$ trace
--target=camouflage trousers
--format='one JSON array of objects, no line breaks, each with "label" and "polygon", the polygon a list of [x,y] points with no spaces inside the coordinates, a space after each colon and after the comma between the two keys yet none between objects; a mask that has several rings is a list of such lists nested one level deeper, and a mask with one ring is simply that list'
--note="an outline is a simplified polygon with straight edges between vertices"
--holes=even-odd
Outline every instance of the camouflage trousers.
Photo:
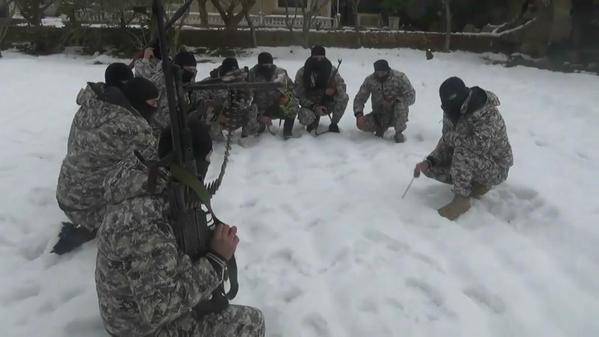
[{"label": "camouflage trousers", "polygon": [[366,132],[371,132],[384,133],[389,127],[394,127],[396,134],[402,133],[407,127],[408,115],[409,109],[399,104],[394,104],[393,111],[385,112],[380,112],[374,111],[364,116],[365,120],[364,127],[359,129]]},{"label": "camouflage trousers", "polygon": [[102,223],[104,215],[106,211],[106,207],[102,206],[97,208],[93,208],[86,210],[78,210],[70,209],[60,204],[59,205],[70,221],[75,225],[79,225],[83,227],[91,232],[97,231]]},{"label": "camouflage trousers", "polygon": [[[332,111],[332,114],[330,114],[332,123],[338,124],[345,112],[349,99],[347,94],[343,100],[334,102],[327,106],[327,111],[330,112]],[[302,125],[308,125],[313,123],[316,119],[329,114],[326,113],[318,115],[315,111],[305,107],[299,109],[298,118]]]},{"label": "camouflage trousers", "polygon": [[[258,110],[255,105],[251,105],[240,112],[241,118],[239,119],[240,125],[234,125],[232,126],[234,130],[241,127],[242,131],[242,136],[256,135],[260,127],[260,124],[258,120]],[[210,127],[210,132],[211,138],[215,141],[223,141],[224,137],[222,133],[223,129],[221,125],[220,115],[211,118]]]},{"label": "camouflage trousers", "polygon": [[470,196],[473,181],[474,182],[488,186],[498,185],[507,179],[509,168],[505,168],[498,165],[492,158],[475,153],[463,147],[459,147],[453,150],[453,155],[449,157],[449,161],[439,163],[424,173],[426,176],[447,184],[453,184],[454,194],[466,197]]},{"label": "camouflage trousers", "polygon": [[191,312],[172,322],[164,326],[155,333],[152,337],[261,337],[265,336],[265,325],[263,316],[261,311],[255,308],[245,306],[229,305],[223,312],[206,315],[200,319],[195,318],[195,313]]}]

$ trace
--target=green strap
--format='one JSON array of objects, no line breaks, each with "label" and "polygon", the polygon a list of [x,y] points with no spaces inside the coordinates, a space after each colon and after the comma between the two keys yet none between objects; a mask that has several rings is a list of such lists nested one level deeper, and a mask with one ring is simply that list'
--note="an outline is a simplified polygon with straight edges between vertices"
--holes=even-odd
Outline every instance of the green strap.
[{"label": "green strap", "polygon": [[187,170],[176,164],[170,164],[170,170],[173,177],[193,190],[204,205],[209,205],[211,197],[209,193],[206,189],[202,182],[200,182],[198,178],[192,174]]}]

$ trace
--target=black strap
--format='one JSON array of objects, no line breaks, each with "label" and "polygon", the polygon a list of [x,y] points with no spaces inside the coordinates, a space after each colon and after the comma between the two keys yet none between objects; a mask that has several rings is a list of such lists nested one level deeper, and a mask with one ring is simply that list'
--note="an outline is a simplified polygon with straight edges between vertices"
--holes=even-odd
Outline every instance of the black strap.
[{"label": "black strap", "polygon": [[238,277],[238,273],[236,261],[235,256],[232,256],[227,263],[227,268],[228,278],[230,283],[230,287],[229,292],[226,293],[226,297],[230,300],[234,299],[236,296],[238,292],[239,288]]}]

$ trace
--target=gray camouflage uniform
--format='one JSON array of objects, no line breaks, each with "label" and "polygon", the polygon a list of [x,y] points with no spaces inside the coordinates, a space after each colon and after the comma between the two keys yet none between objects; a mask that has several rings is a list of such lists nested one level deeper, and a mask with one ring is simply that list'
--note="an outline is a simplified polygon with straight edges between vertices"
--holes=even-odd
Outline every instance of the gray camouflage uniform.
[{"label": "gray camouflage uniform", "polygon": [[[278,89],[253,90],[253,104],[258,108],[258,118],[266,114],[273,119],[296,118],[299,108],[299,101],[292,91],[294,86],[293,82],[289,77],[286,70],[282,68],[276,67],[274,72],[273,79],[266,79],[261,73],[257,71],[258,66],[254,66],[249,73],[249,82],[255,83],[270,82],[277,82],[284,83],[285,87]],[[285,106],[279,106],[279,98],[284,94],[289,98],[290,102]]]},{"label": "gray camouflage uniform", "polygon": [[461,116],[455,124],[445,116],[443,122],[442,136],[433,152],[426,158],[432,162],[432,167],[424,174],[429,177],[448,184],[453,184],[455,194],[464,197],[470,196],[473,181],[486,186],[498,185],[507,179],[509,170],[513,163],[512,151],[507,135],[505,123],[497,108],[500,103],[496,95],[490,92],[475,87],[470,90],[470,94],[462,106]]},{"label": "gray camouflage uniform", "polygon": [[[158,88],[159,94],[159,105],[157,110],[152,117],[152,125],[157,138],[159,138],[161,131],[170,125],[170,117],[167,98],[164,74],[162,70],[162,65],[156,60],[139,59],[135,61],[135,76],[145,78],[149,80]],[[207,107],[213,98],[216,102],[219,97],[213,97],[208,91],[202,90],[195,90],[184,95],[187,104],[191,105],[192,109],[189,115],[197,118],[201,121],[208,124],[208,119],[213,117],[211,114],[206,112]]]},{"label": "gray camouflage uniform", "polygon": [[141,115],[132,108],[126,108],[128,102],[120,90],[114,87],[109,87],[105,89],[102,83],[89,83],[87,87],[81,90],[77,98],[77,102],[80,107],[73,119],[68,140],[67,154],[62,164],[58,180],[56,197],[60,207],[74,224],[80,225],[91,231],[97,230],[101,224],[105,209],[103,181],[105,177],[115,164],[136,150],[144,151],[147,147],[156,148],[156,140],[148,123]]},{"label": "gray camouflage uniform", "polygon": [[372,74],[367,77],[361,86],[354,100],[354,115],[363,114],[365,104],[371,95],[372,113],[365,115],[365,126],[362,130],[368,132],[383,132],[390,127],[395,127],[396,134],[403,132],[407,126],[409,107],[415,103],[415,91],[406,75],[398,70],[391,70],[389,75],[386,79],[382,81]]},{"label": "gray camouflage uniform", "polygon": [[230,305],[223,311],[198,317],[194,307],[210,298],[211,294],[222,282],[222,277],[216,271],[206,256],[193,261],[178,250],[175,236],[169,224],[169,205],[166,197],[164,180],[160,178],[154,193],[147,191],[147,169],[134,157],[121,163],[105,181],[106,189],[105,197],[109,205],[102,226],[98,233],[98,248],[95,277],[100,310],[105,328],[111,336],[134,337],[150,336],[163,337],[217,336],[222,337],[262,337],[265,332],[263,316],[259,310],[249,307]]},{"label": "gray camouflage uniform", "polygon": [[[316,112],[312,110],[314,105],[318,105],[325,94],[323,89],[310,90],[304,87],[303,79],[304,67],[303,67],[298,70],[295,79],[295,94],[298,98],[301,107],[298,114],[298,118],[301,124],[308,125],[315,121],[317,117]],[[332,103],[327,107],[327,111],[332,114],[331,119],[333,123],[337,124],[340,120],[345,112],[349,99],[349,97],[346,92],[346,85],[343,79],[338,72],[335,77],[336,87],[336,92],[333,97]],[[333,71],[331,71],[331,76]]]},{"label": "gray camouflage uniform", "polygon": [[152,82],[158,90],[159,94],[159,105],[152,117],[152,125],[155,130],[156,136],[159,137],[161,130],[168,127],[170,124],[170,119],[164,74],[160,60],[155,58],[150,60],[142,58],[143,59],[137,59],[134,64],[135,68],[135,77],[142,77]]},{"label": "gray camouflage uniform", "polygon": [[[242,127],[242,136],[255,135],[259,128],[257,107],[251,103],[251,93],[245,90],[235,90],[219,89],[217,90],[206,90],[202,92],[202,96],[211,107],[206,119],[210,121],[210,132],[212,140],[221,141],[225,140],[222,134],[221,118],[222,120],[226,111],[229,115],[241,116],[240,124],[231,126],[234,130]],[[225,75],[228,77],[225,81],[229,83],[245,82],[249,72],[240,69]],[[203,80],[213,80],[213,77],[209,77]]]}]

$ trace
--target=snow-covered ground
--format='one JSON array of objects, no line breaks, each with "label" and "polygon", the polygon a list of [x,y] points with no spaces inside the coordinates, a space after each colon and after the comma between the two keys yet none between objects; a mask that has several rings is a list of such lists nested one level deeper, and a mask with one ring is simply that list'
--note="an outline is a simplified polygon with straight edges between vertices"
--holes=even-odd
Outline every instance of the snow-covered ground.
[{"label": "snow-covered ground", "polygon": [[[479,55],[464,53],[436,54],[434,59],[426,62],[424,52],[411,50],[366,50],[328,49],[329,59],[344,58],[341,70],[352,99],[376,59],[384,57],[409,76],[417,92],[417,101],[411,110],[406,143],[399,145],[356,132],[350,104],[341,125],[342,135],[327,134],[317,138],[307,135],[285,142],[266,133],[251,149],[235,146],[224,184],[214,200],[218,217],[240,227],[241,243],[237,252],[242,290],[235,302],[254,305],[266,312],[267,336],[378,336],[545,336],[599,337],[599,133],[599,106],[596,102],[599,77],[583,74],[565,74],[520,67],[508,68],[486,64]],[[94,241],[73,253],[59,257],[49,253],[64,217],[55,202],[55,187],[71,121],[76,109],[75,96],[86,81],[102,81],[105,65],[92,64],[98,58],[62,55],[35,58],[8,51],[0,61],[0,290],[0,328],[2,336],[106,336],[99,316],[93,276],[96,248]],[[460,75],[467,83],[492,90],[500,97],[516,162],[507,181],[473,204],[472,210],[454,223],[439,217],[435,210],[451,198],[450,187],[423,178],[416,180],[406,199],[399,198],[411,178],[413,165],[433,149],[441,130],[438,85],[450,75]],[[309,52],[298,48],[272,48],[277,63],[294,74]],[[253,65],[255,55],[240,58],[240,65]],[[199,77],[204,77],[213,65],[201,63]],[[222,156],[216,155],[211,173],[215,175]]]}]

